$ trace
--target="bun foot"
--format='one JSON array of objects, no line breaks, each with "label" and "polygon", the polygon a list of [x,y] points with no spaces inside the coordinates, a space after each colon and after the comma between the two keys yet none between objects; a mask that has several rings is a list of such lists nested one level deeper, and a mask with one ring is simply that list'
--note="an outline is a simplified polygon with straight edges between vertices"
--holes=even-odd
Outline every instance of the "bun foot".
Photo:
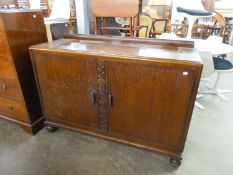
[{"label": "bun foot", "polygon": [[173,157],[169,158],[169,163],[174,166],[177,167],[179,167],[181,164],[181,158],[171,158]]},{"label": "bun foot", "polygon": [[59,128],[54,127],[50,125],[46,125],[46,130],[49,132],[54,132]]}]

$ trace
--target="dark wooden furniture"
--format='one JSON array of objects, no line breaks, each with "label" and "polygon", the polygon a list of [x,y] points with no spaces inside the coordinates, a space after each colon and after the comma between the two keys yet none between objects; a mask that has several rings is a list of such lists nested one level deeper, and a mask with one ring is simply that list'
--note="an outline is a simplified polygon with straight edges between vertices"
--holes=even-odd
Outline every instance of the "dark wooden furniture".
[{"label": "dark wooden furniture", "polygon": [[0,113],[0,117],[11,121],[21,125],[24,130],[33,134],[43,127],[43,118],[34,76],[31,62],[29,56],[29,46],[41,43],[46,42],[46,32],[43,20],[43,15],[40,11],[24,10],[0,10]]},{"label": "dark wooden furniture", "polygon": [[170,157],[170,162],[179,164],[181,160],[181,154],[183,150],[191,118],[199,82],[202,68],[201,60],[198,53],[193,49],[187,47],[193,47],[193,43],[178,41],[129,39],[125,38],[84,36],[70,35],[68,39],[57,40],[50,44],[46,43],[30,47],[30,52],[38,87],[40,91],[40,96],[43,112],[46,119],[47,129],[52,130],[56,127],[60,127],[69,129],[131,145],[163,154]]}]

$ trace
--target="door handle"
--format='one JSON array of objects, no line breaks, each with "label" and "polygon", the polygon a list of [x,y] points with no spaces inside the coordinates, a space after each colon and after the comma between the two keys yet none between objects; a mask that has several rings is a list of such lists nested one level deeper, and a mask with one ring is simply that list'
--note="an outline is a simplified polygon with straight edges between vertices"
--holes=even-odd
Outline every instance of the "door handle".
[{"label": "door handle", "polygon": [[1,84],[1,89],[6,90],[7,89],[7,85],[4,83]]},{"label": "door handle", "polygon": [[112,95],[108,95],[108,101],[109,107],[112,107],[113,105],[113,96]]},{"label": "door handle", "polygon": [[91,94],[92,98],[92,103],[94,103],[95,105],[96,101],[96,92],[94,90]]}]

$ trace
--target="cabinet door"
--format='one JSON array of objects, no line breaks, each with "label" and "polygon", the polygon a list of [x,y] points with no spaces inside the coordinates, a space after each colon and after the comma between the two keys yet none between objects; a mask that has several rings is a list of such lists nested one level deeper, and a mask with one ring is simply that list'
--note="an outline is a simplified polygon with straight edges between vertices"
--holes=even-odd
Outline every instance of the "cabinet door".
[{"label": "cabinet door", "polygon": [[45,117],[50,121],[53,121],[72,126],[78,126],[91,127],[95,128],[98,127],[98,114],[97,107],[95,101],[96,79],[96,64],[94,60],[78,58],[74,58],[65,56],[57,55],[46,55],[34,54],[35,67],[40,87],[41,95],[43,103],[43,108]]},{"label": "cabinet door", "polygon": [[109,63],[107,71],[108,90],[109,98],[113,102],[109,110],[109,130],[114,133],[122,135],[132,139],[144,141],[150,144],[165,146],[171,148],[179,147],[181,140],[186,118],[188,106],[190,101],[191,93],[193,86],[194,71],[191,69],[185,69],[177,65],[171,66],[167,65],[150,65],[142,64],[142,65],[131,63]]}]

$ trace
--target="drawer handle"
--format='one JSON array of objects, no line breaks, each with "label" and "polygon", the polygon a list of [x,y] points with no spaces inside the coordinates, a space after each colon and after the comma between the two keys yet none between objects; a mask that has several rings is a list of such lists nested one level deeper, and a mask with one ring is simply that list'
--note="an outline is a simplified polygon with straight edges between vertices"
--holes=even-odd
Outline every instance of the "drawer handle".
[{"label": "drawer handle", "polygon": [[7,85],[5,83],[1,83],[1,89],[6,90],[7,89]]},{"label": "drawer handle", "polygon": [[108,101],[109,107],[112,107],[113,103],[113,96],[112,95],[108,95]]},{"label": "drawer handle", "polygon": [[9,105],[8,108],[8,109],[11,113],[14,109],[12,105]]}]

